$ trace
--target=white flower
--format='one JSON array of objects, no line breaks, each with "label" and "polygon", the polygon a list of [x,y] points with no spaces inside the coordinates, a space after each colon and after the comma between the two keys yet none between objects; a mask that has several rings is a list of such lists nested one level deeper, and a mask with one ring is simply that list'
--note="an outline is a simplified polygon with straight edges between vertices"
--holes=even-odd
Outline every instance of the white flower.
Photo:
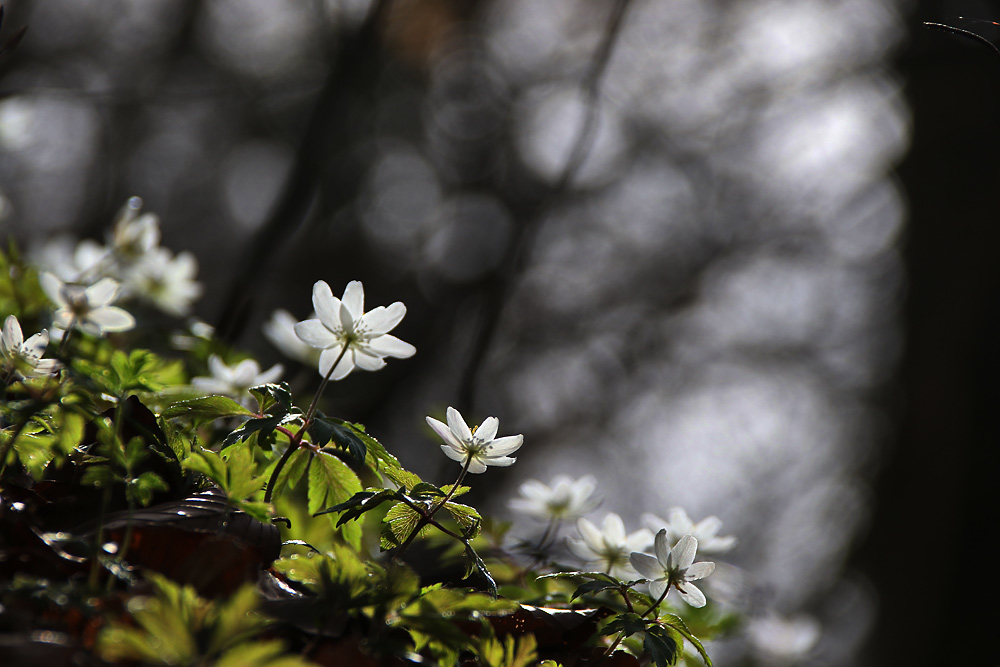
[{"label": "white flower", "polygon": [[431,417],[426,417],[427,424],[446,442],[440,447],[446,456],[464,465],[469,460],[468,472],[473,473],[484,473],[488,466],[506,467],[512,465],[517,459],[507,456],[520,448],[523,442],[523,435],[519,435],[495,438],[498,428],[498,418],[489,417],[473,432],[457,409],[449,406],[446,412],[447,425]]},{"label": "white flower", "polygon": [[621,516],[610,512],[603,520],[603,529],[599,529],[587,519],[582,518],[577,520],[577,527],[583,539],[569,538],[567,545],[571,552],[589,565],[598,567],[602,571],[622,580],[636,579],[636,573],[630,563],[629,556],[632,552],[647,548],[653,542],[653,534],[644,528],[627,535]]},{"label": "white flower", "polygon": [[43,272],[39,278],[41,286],[47,295],[58,307],[53,316],[53,322],[56,327],[63,329],[76,327],[87,333],[102,337],[105,333],[126,331],[135,327],[135,321],[131,314],[121,308],[111,305],[117,298],[120,291],[120,284],[112,278],[104,278],[89,286],[64,282],[51,273]]},{"label": "white flower", "polygon": [[333,380],[344,379],[355,367],[370,371],[378,370],[385,365],[384,357],[407,358],[416,352],[413,346],[387,333],[405,317],[406,309],[404,303],[396,302],[387,307],[380,306],[365,313],[362,282],[352,281],[347,285],[342,299],[337,299],[326,282],[318,280],[313,289],[313,304],[319,319],[310,319],[297,323],[294,329],[299,338],[311,346],[322,350],[319,360],[319,373],[325,377],[346,347],[346,351],[329,378]]},{"label": "white flower", "polygon": [[282,365],[276,364],[263,373],[259,364],[256,360],[250,359],[243,360],[235,366],[231,367],[224,363],[218,355],[211,355],[208,361],[211,377],[203,376],[192,378],[191,384],[207,394],[215,394],[227,396],[238,399],[245,404],[249,403],[250,398],[247,394],[248,390],[252,387],[277,381],[283,372]]},{"label": "white flower", "polygon": [[92,240],[87,239],[80,241],[69,235],[60,235],[47,240],[39,246],[34,246],[29,252],[29,259],[42,271],[47,271],[54,274],[65,282],[81,282],[87,277],[94,278],[108,257],[108,251],[104,246]]},{"label": "white flower", "polygon": [[596,507],[596,501],[593,496],[597,481],[590,475],[574,480],[565,475],[558,475],[552,480],[552,485],[548,486],[537,480],[531,479],[521,484],[519,490],[522,497],[512,499],[508,505],[515,511],[543,521],[552,521],[575,520]]},{"label": "white flower", "polygon": [[[276,348],[289,357],[310,365],[318,364],[322,351],[307,344],[295,334],[296,319],[287,311],[282,309],[278,309],[273,312],[271,317],[262,327],[264,335]],[[312,317],[315,318],[315,312]]]},{"label": "white flower", "polygon": [[148,301],[165,312],[175,316],[183,316],[188,314],[192,304],[202,294],[202,287],[194,278],[197,271],[197,263],[195,258],[190,252],[183,252],[175,256],[166,248],[150,248],[125,271],[125,287],[128,292]]},{"label": "white flower", "polygon": [[657,516],[648,513],[643,515],[643,522],[652,531],[657,531],[661,528],[666,529],[668,539],[671,543],[675,543],[684,535],[692,535],[697,539],[699,547],[703,553],[721,553],[731,550],[737,544],[737,538],[733,536],[716,536],[722,525],[721,520],[714,516],[710,516],[697,523],[693,522],[682,507],[673,507],[669,513],[669,521],[665,521]]},{"label": "white flower", "polygon": [[48,376],[56,372],[62,366],[57,360],[49,359],[41,359],[49,343],[49,333],[44,330],[24,340],[22,330],[18,321],[14,315],[9,315],[5,320],[0,337],[0,357],[3,361],[4,372],[13,372],[24,378]]},{"label": "white flower", "polygon": [[694,563],[694,559],[698,546],[698,540],[691,535],[685,535],[671,548],[666,529],[661,529],[656,535],[654,544],[655,558],[644,553],[635,552],[630,555],[630,563],[642,576],[650,580],[650,594],[657,599],[663,596],[670,586],[676,588],[684,601],[694,607],[703,607],[706,603],[705,595],[690,581],[698,580],[708,576],[715,570],[715,563],[706,561]]},{"label": "white flower", "polygon": [[774,614],[763,617],[752,619],[747,626],[750,642],[760,656],[770,665],[777,667],[801,663],[821,637],[821,626],[817,620],[809,616],[801,615],[785,618]]},{"label": "white flower", "polygon": [[109,247],[119,260],[127,264],[140,261],[159,245],[161,235],[159,225],[159,219],[155,214],[149,213],[138,215],[143,203],[140,197],[131,197],[117,215],[109,240]]}]

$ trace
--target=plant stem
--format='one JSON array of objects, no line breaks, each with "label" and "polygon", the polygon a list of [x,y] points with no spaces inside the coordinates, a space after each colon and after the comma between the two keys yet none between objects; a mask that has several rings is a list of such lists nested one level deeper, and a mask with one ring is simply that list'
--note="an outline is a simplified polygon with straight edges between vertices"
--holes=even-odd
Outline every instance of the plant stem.
[{"label": "plant stem", "polygon": [[[276,482],[281,471],[291,456],[301,445],[303,435],[307,430],[316,412],[318,402],[327,385],[332,374],[347,352],[348,346],[344,345],[339,355],[323,379],[304,417],[302,428],[292,436],[289,445],[276,465],[270,477],[265,491],[264,502],[270,504]],[[285,433],[290,434],[286,429]]]},{"label": "plant stem", "polygon": [[332,374],[346,354],[350,346],[344,345],[336,360],[332,365],[327,373],[324,377],[305,415],[303,428],[307,428],[309,423],[315,414],[318,402],[328,383]]},{"label": "plant stem", "polygon": [[660,597],[655,601],[647,611],[640,615],[640,618],[645,618],[664,601],[670,589],[670,587],[673,583],[672,581],[668,581],[668,586],[664,590]]},{"label": "plant stem", "polygon": [[445,498],[428,510],[420,508],[405,500],[406,504],[416,511],[421,514],[421,518],[406,539],[397,549],[392,559],[397,561],[414,540],[424,526],[431,524],[447,534],[465,543],[465,539],[448,530],[433,520],[434,514],[438,511],[451,499],[466,475],[472,460],[472,454],[469,454],[457,479]]}]

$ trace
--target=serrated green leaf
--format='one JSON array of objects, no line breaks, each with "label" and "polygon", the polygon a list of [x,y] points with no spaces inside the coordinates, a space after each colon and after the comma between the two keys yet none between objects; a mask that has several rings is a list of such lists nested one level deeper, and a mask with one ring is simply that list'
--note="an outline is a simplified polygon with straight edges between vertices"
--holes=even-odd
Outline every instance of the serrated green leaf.
[{"label": "serrated green leaf", "polygon": [[313,444],[321,447],[332,441],[341,449],[346,451],[359,462],[365,461],[367,454],[367,446],[357,432],[353,429],[349,423],[337,418],[327,416],[320,414],[310,426],[309,433],[314,439]]},{"label": "serrated green leaf", "polygon": [[411,488],[408,495],[415,497],[438,497],[442,498],[446,496],[446,491],[443,490],[432,484],[424,482],[420,482]]},{"label": "serrated green leaf", "polygon": [[708,667],[712,667],[712,662],[706,650],[700,640],[691,632],[682,618],[673,614],[665,614],[661,621],[667,626],[672,628],[689,641],[695,648]]},{"label": "serrated green leaf", "polygon": [[153,472],[148,471],[142,473],[137,477],[129,481],[127,492],[132,495],[139,504],[144,507],[149,505],[155,492],[169,490],[169,486],[160,476]]},{"label": "serrated green leaf", "polygon": [[643,644],[644,652],[651,656],[656,667],[672,667],[678,663],[683,654],[681,634],[674,628],[666,626],[652,625],[646,631]]},{"label": "serrated green leaf", "polygon": [[[321,451],[315,454],[309,467],[308,510],[310,514],[315,514],[325,507],[346,501],[362,490],[361,482],[355,473],[342,461],[336,457]],[[341,534],[356,548],[360,549],[360,524],[347,524],[340,527]],[[336,528],[335,517],[331,516],[331,525]]]},{"label": "serrated green leaf", "polygon": [[646,623],[643,618],[637,614],[630,612],[620,614],[601,629],[601,635],[608,635],[620,633],[624,633],[626,637],[646,630]]},{"label": "serrated green leaf", "polygon": [[[293,452],[279,473],[272,492],[271,499],[274,503],[286,491],[296,486],[299,482],[307,469],[309,461],[312,455],[308,449],[300,447],[297,451]],[[272,465],[265,471],[264,476],[269,479],[278,460],[276,459]]]},{"label": "serrated green leaf", "polygon": [[621,583],[618,580],[607,573],[597,572],[569,571],[571,572],[556,572],[538,576],[535,580],[540,580],[552,578],[584,578],[608,582],[617,585]]},{"label": "serrated green leaf", "polygon": [[[383,520],[390,530],[397,544],[405,542],[423,518],[419,513],[405,503],[400,502],[390,508]],[[429,526],[424,525],[417,537],[426,537],[429,533]]]},{"label": "serrated green leaf", "polygon": [[402,468],[387,468],[382,470],[385,476],[391,480],[395,485],[403,489],[411,489],[423,483],[422,479],[416,474]]},{"label": "serrated green leaf", "polygon": [[214,419],[237,416],[252,416],[253,412],[230,398],[222,396],[210,396],[194,399],[174,402],[160,415],[165,419],[182,417],[202,419]]},{"label": "serrated green leaf", "polygon": [[[489,571],[484,562],[469,542],[465,542],[465,552],[467,560],[483,577],[486,581],[489,592],[495,600],[498,596],[498,591],[496,582],[492,575]],[[470,567],[466,572],[466,577],[470,576],[472,572]]]},{"label": "serrated green leaf", "polygon": [[570,600],[575,600],[582,595],[591,594],[612,589],[619,590],[622,584],[616,583],[611,583],[599,580],[592,580],[578,586]]},{"label": "serrated green leaf", "polygon": [[463,533],[467,539],[474,539],[479,533],[482,522],[482,518],[476,509],[469,506],[451,501],[447,501],[444,507],[453,517],[463,529]]}]

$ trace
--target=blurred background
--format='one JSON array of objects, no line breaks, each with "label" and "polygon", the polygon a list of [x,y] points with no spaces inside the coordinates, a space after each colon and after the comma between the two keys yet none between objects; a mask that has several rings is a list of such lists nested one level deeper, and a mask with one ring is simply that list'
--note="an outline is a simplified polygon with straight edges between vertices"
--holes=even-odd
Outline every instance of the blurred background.
[{"label": "blurred background", "polygon": [[396,332],[419,353],[376,374],[355,374],[329,391],[330,412],[363,422],[417,472],[443,483],[454,475],[422,423],[453,404],[474,423],[496,414],[503,434],[526,434],[516,467],[477,478],[479,501],[501,515],[523,479],[594,474],[604,499],[599,513],[615,511],[635,530],[643,513],[683,506],[695,520],[716,514],[740,541],[710,592],[751,621],[710,649],[718,665],[995,664],[998,650],[985,646],[990,615],[978,609],[998,592],[987,539],[997,528],[995,407],[1000,263],[996,262],[1000,59],[982,43],[923,27],[921,21],[949,22],[993,38],[1000,9],[994,2],[875,0],[212,0],[6,0],[2,39],[28,24],[25,40],[0,60],[0,229],[29,250],[62,235],[102,239],[118,209],[133,195],[161,217],[165,246],[195,253],[205,294],[192,313],[267,364],[284,360],[287,380],[305,392],[318,376],[282,357],[260,332],[276,307],[307,318],[313,281],[324,279],[338,295],[351,278],[364,281],[369,306],[403,300],[409,313]]}]

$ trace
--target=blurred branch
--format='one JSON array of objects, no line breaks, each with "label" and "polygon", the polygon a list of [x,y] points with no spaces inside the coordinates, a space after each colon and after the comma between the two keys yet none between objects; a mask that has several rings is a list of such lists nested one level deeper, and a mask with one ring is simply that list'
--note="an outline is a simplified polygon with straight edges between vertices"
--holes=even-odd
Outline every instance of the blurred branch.
[{"label": "blurred branch", "polygon": [[[17,47],[27,31],[28,27],[25,25],[20,28],[4,42],[0,48],[0,57],[4,56]],[[4,13],[4,7],[0,5],[0,28],[2,28]]]},{"label": "blurred branch", "polygon": [[355,91],[371,80],[370,68],[378,65],[371,56],[379,42],[378,29],[391,0],[378,0],[360,29],[343,40],[317,98],[299,144],[291,170],[278,199],[241,258],[239,270],[233,278],[216,324],[219,339],[231,342],[237,340],[250,316],[260,282],[268,273],[258,270],[266,259],[280,250],[288,239],[304,222],[316,199],[321,179],[333,148],[338,142],[345,144],[358,133],[356,118],[351,118],[350,104],[345,103],[349,91]]},{"label": "blurred branch", "polygon": [[591,150],[599,118],[598,100],[606,71],[623,26],[631,0],[615,0],[603,37],[581,81],[581,89],[585,98],[586,114],[566,162],[558,178],[535,204],[533,214],[521,228],[520,238],[513,243],[506,270],[502,269],[494,273],[483,290],[480,313],[470,353],[458,386],[456,406],[460,412],[469,413],[474,405],[476,381],[482,364],[493,342],[502,312],[511,292],[516,278],[523,269],[526,255],[532,246],[542,219],[542,212],[556,199],[566,191],[584,164]]}]

